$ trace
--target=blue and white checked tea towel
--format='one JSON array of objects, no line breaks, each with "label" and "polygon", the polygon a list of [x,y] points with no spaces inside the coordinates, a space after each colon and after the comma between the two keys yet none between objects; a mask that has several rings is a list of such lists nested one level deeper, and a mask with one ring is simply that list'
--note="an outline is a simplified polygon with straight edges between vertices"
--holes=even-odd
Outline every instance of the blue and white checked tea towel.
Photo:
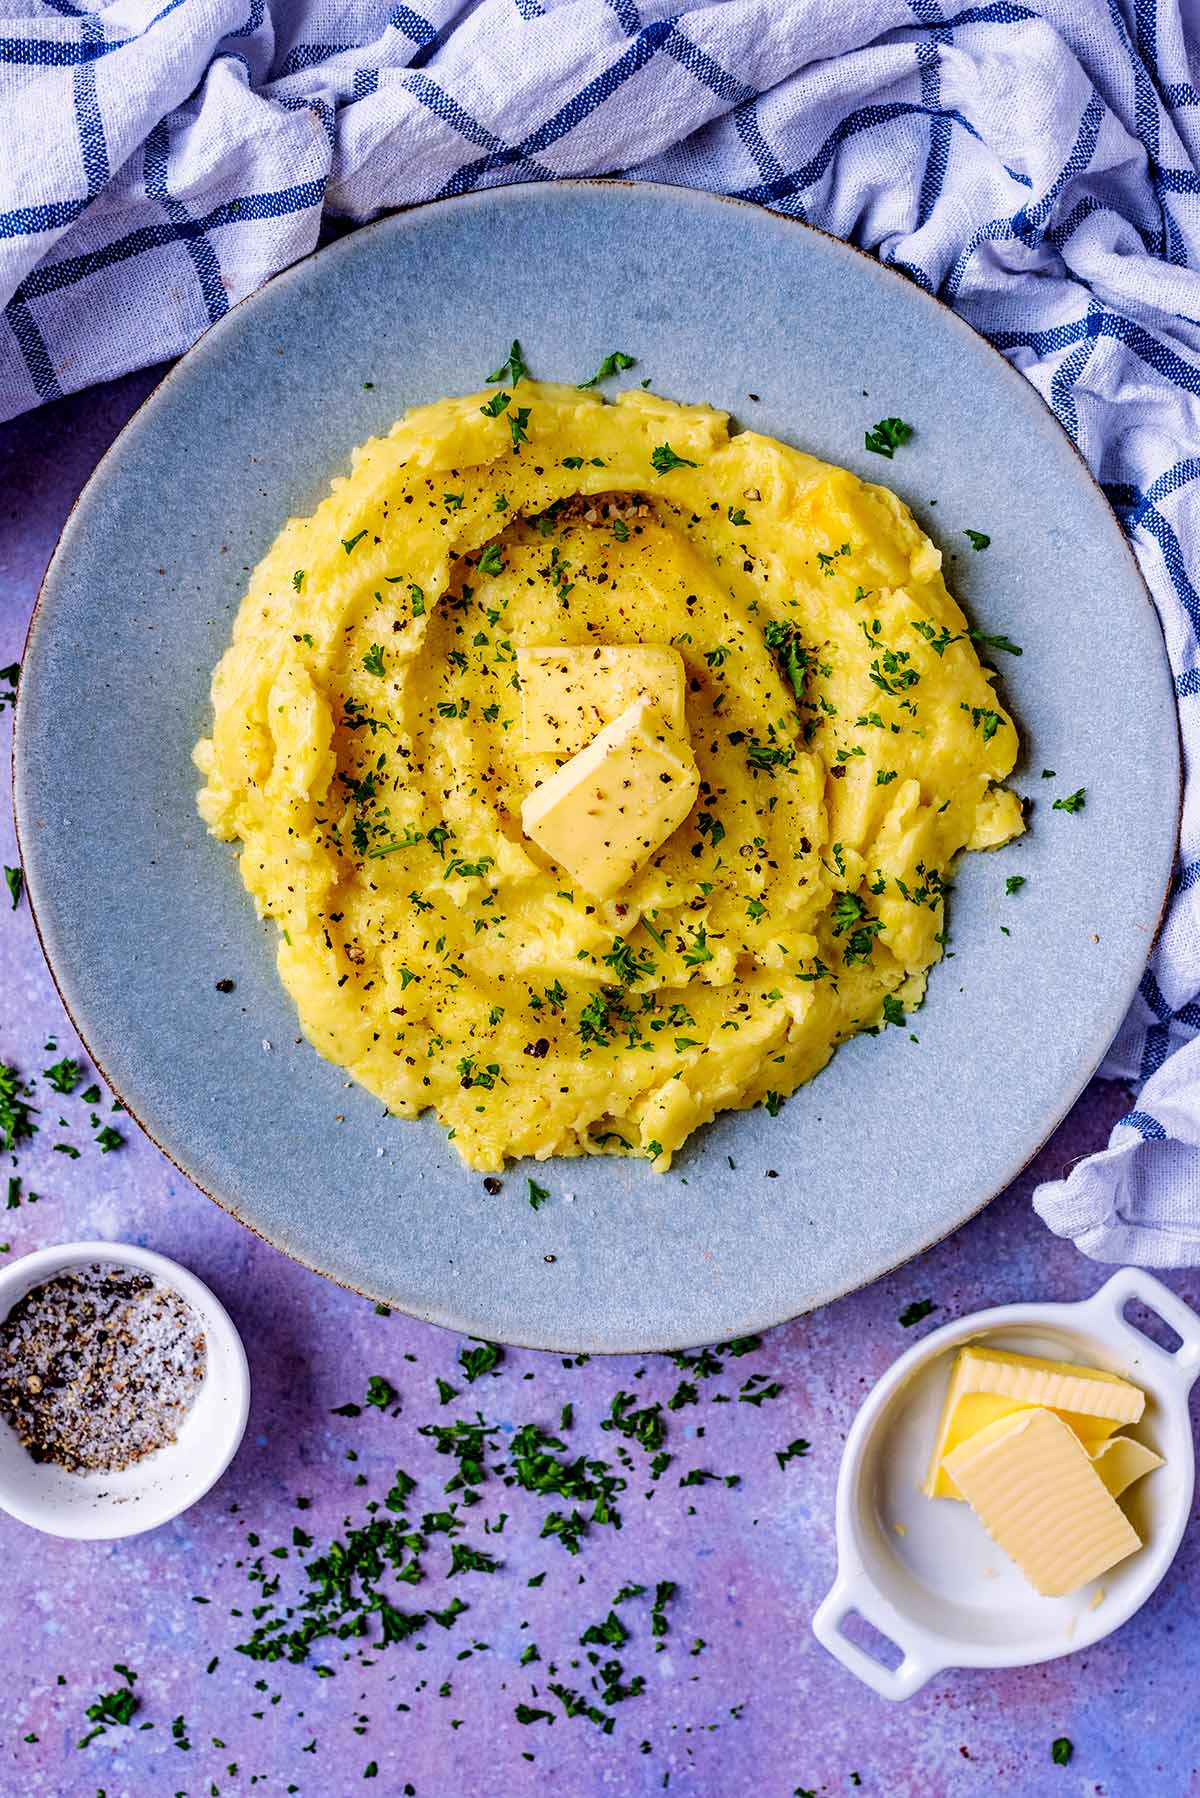
[{"label": "blue and white checked tea towel", "polygon": [[1077,443],[1117,509],[1158,603],[1176,679],[1188,771],[1179,874],[1165,926],[1138,999],[1103,1069],[1141,1089],[1108,1147],[1035,1195],[1045,1221],[1099,1259],[1168,1265],[1200,1260],[1200,886],[1200,540],[1200,0],[585,0],[0,0],[0,417],[185,349],[237,299],[316,245],[323,213],[361,221],[384,209],[495,184],[613,171],[733,193],[809,220],[868,249],[953,305],[1033,381]]}]

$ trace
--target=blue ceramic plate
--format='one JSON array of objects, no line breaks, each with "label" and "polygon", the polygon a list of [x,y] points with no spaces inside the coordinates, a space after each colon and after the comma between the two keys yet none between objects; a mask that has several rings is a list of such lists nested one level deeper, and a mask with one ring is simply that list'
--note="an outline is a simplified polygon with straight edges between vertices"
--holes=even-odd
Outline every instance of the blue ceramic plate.
[{"label": "blue ceramic plate", "polygon": [[[1154,609],[1106,502],[1033,388],[961,322],[905,280],[834,240],[748,205],[652,186],[568,182],[476,193],[381,221],[288,271],[214,327],[163,383],[102,462],[62,535],[31,630],[18,714],[16,801],[28,885],[50,962],[94,1060],[157,1141],[196,1183],[289,1255],[392,1306],[483,1336],[543,1347],[620,1351],[694,1345],[778,1322],[881,1274],[962,1222],[1009,1182],[1064,1114],[1097,1065],[1135,990],[1158,922],[1176,845],[1179,768],[1171,681]],[[287,516],[311,511],[359,441],[387,429],[404,407],[476,386],[517,335],[540,376],[577,381],[619,346],[663,395],[711,401],[753,426],[897,487],[948,554],[948,579],[980,627],[1015,637],[1026,653],[1004,660],[1004,694],[1025,736],[1017,787],[1035,801],[1029,837],[999,856],[969,857],[951,901],[952,947],[912,1028],[854,1041],[778,1115],[730,1114],[696,1136],[665,1177],[632,1160],[556,1161],[536,1170],[553,1200],[533,1213],[522,1166],[491,1196],[460,1164],[436,1122],[400,1123],[304,1044],[273,965],[274,930],[257,924],[229,848],[207,838],[197,819],[191,749],[208,720],[208,684],[250,572]],[[864,428],[892,413],[914,422],[917,435],[891,464],[863,451]],[[1078,815],[1052,811],[1050,799],[1085,785],[1088,804]],[[967,547],[966,527],[991,534],[985,554]],[[1028,883],[1006,899],[1006,874]]]}]

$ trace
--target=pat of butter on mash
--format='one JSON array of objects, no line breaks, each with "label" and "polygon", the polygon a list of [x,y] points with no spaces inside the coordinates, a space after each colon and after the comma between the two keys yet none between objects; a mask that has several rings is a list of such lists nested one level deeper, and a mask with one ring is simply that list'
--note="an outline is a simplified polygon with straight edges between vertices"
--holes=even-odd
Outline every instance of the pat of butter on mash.
[{"label": "pat of butter on mash", "polygon": [[641,698],[633,704],[525,799],[521,810],[524,833],[594,897],[609,899],[643,866],[687,817],[699,789],[699,774],[689,745],[673,732],[650,698]]}]

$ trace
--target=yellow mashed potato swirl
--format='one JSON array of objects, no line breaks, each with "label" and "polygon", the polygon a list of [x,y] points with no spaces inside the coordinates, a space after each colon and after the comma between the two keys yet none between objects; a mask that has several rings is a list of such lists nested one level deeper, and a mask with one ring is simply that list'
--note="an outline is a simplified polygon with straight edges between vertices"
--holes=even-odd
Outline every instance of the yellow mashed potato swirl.
[{"label": "yellow mashed potato swirl", "polygon": [[[404,1118],[433,1107],[469,1167],[494,1171],[514,1156],[640,1153],[662,1170],[691,1132],[723,1110],[777,1104],[822,1067],[842,1039],[915,1007],[943,944],[943,880],[958,851],[996,846],[1022,830],[1020,801],[999,784],[1016,760],[1017,735],[941,576],[941,555],[893,493],[749,430],[731,437],[726,414],[630,390],[611,404],[588,392],[527,381],[420,408],[361,450],[312,518],[290,521],[253,575],[212,687],[213,732],[197,746],[201,814],[215,836],[242,841],[241,874],[260,912],[279,926],[278,969],[311,1043]],[[674,645],[685,663],[687,724],[702,783],[692,813],[613,901],[596,902],[522,835],[521,802],[559,764],[522,750],[519,646]]]}]

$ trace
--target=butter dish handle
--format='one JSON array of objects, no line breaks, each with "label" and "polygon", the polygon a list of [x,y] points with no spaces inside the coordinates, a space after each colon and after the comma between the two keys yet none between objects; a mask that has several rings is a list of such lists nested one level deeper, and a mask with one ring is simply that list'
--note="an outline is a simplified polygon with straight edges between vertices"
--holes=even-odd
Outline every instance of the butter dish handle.
[{"label": "butter dish handle", "polygon": [[[823,1647],[880,1696],[893,1701],[904,1701],[924,1686],[934,1674],[944,1669],[944,1660],[919,1653],[912,1622],[904,1619],[884,1602],[861,1568],[848,1573],[840,1569],[833,1585],[813,1616],[812,1630]],[[848,1616],[854,1612],[903,1652],[899,1665],[891,1669],[845,1634],[842,1626]]]},{"label": "butter dish handle", "polygon": [[[1138,1357],[1151,1356],[1175,1377],[1181,1379],[1186,1390],[1194,1383],[1200,1371],[1200,1315],[1159,1280],[1143,1269],[1131,1266],[1118,1270],[1083,1307],[1110,1322],[1115,1323],[1136,1343]],[[1125,1316],[1125,1308],[1132,1301],[1138,1301],[1154,1313],[1180,1337],[1180,1345],[1173,1352],[1160,1347]]]}]

